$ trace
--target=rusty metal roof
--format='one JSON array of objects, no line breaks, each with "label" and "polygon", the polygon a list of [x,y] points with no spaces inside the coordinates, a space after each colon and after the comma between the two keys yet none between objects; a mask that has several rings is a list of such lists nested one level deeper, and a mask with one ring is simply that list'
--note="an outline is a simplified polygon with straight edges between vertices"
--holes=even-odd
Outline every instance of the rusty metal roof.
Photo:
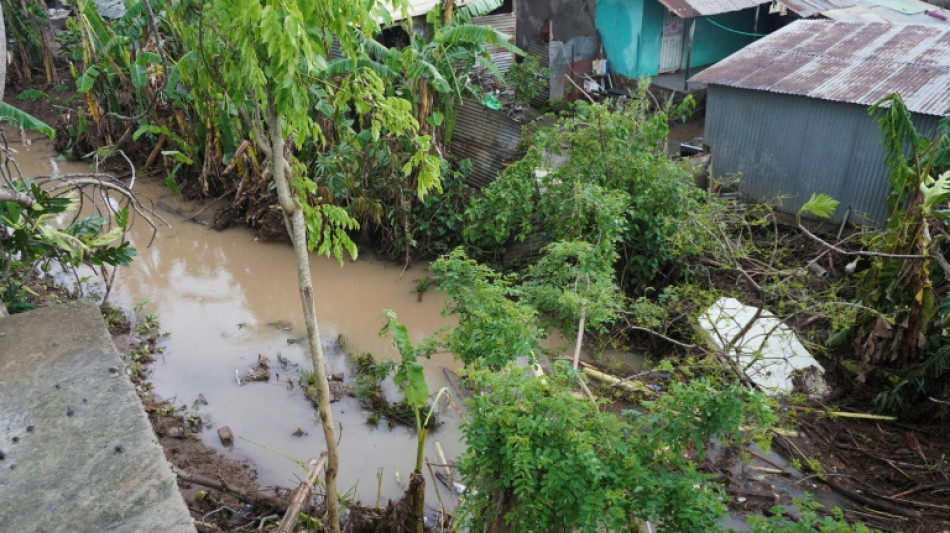
[{"label": "rusty metal roof", "polygon": [[916,24],[946,25],[945,21],[934,17],[928,16],[925,11],[934,11],[950,18],[950,12],[935,5],[919,0],[776,0],[781,4],[802,18],[821,16],[836,20],[863,22],[886,22]]},{"label": "rusty metal roof", "polygon": [[758,5],[771,3],[771,0],[658,0],[674,14],[682,18],[691,18],[701,16],[706,16],[742,10],[755,7]]},{"label": "rusty metal roof", "polygon": [[866,105],[871,105],[892,92],[899,92],[910,110],[922,114],[941,116],[950,109],[950,28],[931,26],[801,20],[757,41],[692,78],[692,82],[805,96],[818,99]]}]

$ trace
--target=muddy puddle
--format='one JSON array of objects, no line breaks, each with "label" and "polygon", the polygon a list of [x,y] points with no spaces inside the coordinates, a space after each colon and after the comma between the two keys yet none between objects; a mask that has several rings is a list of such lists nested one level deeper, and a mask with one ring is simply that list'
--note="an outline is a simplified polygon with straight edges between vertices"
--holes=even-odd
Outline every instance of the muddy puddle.
[{"label": "muddy puddle", "polygon": [[[241,227],[219,232],[171,213],[168,209],[191,215],[202,207],[184,203],[164,187],[139,177],[134,190],[163,206],[159,212],[171,225],[162,228],[151,247],[145,247],[152,235],[146,223],[135,224],[132,239],[140,253],[130,268],[121,270],[109,301],[123,308],[137,308],[139,319],[147,313],[156,313],[167,336],[164,356],[153,365],[151,379],[159,396],[195,410],[212,425],[201,436],[208,445],[254,464],[262,484],[292,486],[306,473],[293,460],[305,462],[324,450],[323,434],[312,407],[296,384],[300,371],[311,369],[308,351],[297,340],[306,335],[297,291],[294,253],[289,245],[257,242],[251,232]],[[353,371],[335,339],[342,334],[355,350],[373,354],[376,358],[396,356],[387,338],[378,337],[383,309],[393,309],[417,341],[450,322],[439,315],[445,297],[431,288],[419,302],[414,281],[429,274],[421,263],[402,273],[402,266],[364,258],[340,266],[334,259],[311,257],[318,315],[330,373],[342,372],[350,384]],[[341,456],[339,489],[366,504],[400,497],[414,463],[415,432],[399,426],[390,430],[384,420],[375,428],[366,424],[367,415],[353,398],[347,397],[332,405]],[[48,143],[38,139],[28,146],[12,142],[23,176],[90,171],[89,165],[59,162]],[[450,461],[462,451],[458,414],[449,406],[441,411],[442,424],[430,437],[425,456],[434,463],[440,463],[434,444],[438,441]],[[449,354],[441,354],[423,362],[432,392],[447,384],[442,370],[459,366]],[[271,381],[239,384],[235,376],[247,374],[261,355],[270,359]],[[233,448],[224,448],[218,438],[216,428],[229,426],[235,437]],[[429,479],[430,503],[438,505]],[[209,219],[214,207],[203,212]]]}]

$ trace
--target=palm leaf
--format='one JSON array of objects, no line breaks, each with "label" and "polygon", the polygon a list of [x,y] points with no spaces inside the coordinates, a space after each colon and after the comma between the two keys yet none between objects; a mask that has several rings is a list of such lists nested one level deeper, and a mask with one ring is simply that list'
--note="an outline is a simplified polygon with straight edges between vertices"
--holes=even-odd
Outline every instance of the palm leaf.
[{"label": "palm leaf", "polygon": [[451,26],[446,28],[437,35],[436,39],[447,46],[465,43],[481,43],[506,49],[520,55],[526,54],[515,46],[509,43],[511,36],[507,35],[492,27],[473,24],[461,24]]},{"label": "palm leaf", "polygon": [[457,16],[460,15],[463,22],[467,22],[472,18],[484,15],[499,8],[504,4],[503,0],[476,0],[457,10]]},{"label": "palm leaf", "polygon": [[388,47],[376,40],[366,35],[361,32],[357,32],[356,39],[368,56],[379,61],[384,61],[392,55],[393,51]]},{"label": "palm leaf", "polygon": [[398,78],[398,74],[386,66],[378,62],[365,59],[358,60],[341,58],[328,62],[327,67],[322,74],[327,77],[344,76],[355,72],[364,68],[369,68],[381,78],[385,80]]},{"label": "palm leaf", "polygon": [[24,129],[38,132],[44,134],[51,140],[55,138],[55,130],[49,125],[35,117],[5,102],[0,105],[0,121],[6,121],[15,124]]}]

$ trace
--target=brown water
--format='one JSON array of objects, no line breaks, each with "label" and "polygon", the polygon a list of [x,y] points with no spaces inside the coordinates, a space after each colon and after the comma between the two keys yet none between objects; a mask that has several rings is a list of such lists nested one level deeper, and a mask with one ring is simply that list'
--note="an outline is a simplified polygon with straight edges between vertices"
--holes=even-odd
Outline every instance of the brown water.
[{"label": "brown water", "polygon": [[[110,301],[128,309],[147,299],[137,316],[154,311],[169,335],[164,356],[151,367],[156,394],[194,409],[214,425],[201,436],[207,444],[238,459],[250,459],[262,483],[293,487],[305,473],[292,459],[304,462],[324,450],[323,434],[312,407],[296,386],[288,390],[288,379],[296,381],[298,369],[310,369],[309,356],[301,345],[286,342],[305,335],[298,296],[293,251],[288,245],[259,243],[247,229],[237,228],[220,232],[161,210],[171,227],[162,228],[152,247],[144,247],[150,237],[146,224],[135,225],[133,239],[141,252],[130,268],[121,271]],[[439,315],[445,296],[431,289],[419,303],[414,290],[415,280],[428,274],[420,263],[401,275],[401,266],[365,259],[339,266],[335,261],[315,256],[311,258],[318,313],[330,372],[344,372],[349,383],[352,373],[334,340],[342,333],[358,351],[368,351],[378,358],[396,356],[387,339],[378,336],[383,308],[394,309],[417,341],[450,322]],[[377,476],[382,468],[381,503],[400,497],[404,489],[396,480],[407,481],[415,456],[415,433],[405,428],[370,427],[365,423],[366,415],[353,398],[332,404],[341,452],[340,489],[365,504],[374,505],[377,495]],[[49,143],[39,139],[30,146],[13,143],[24,176],[89,171],[88,165],[58,162]],[[451,408],[441,409],[442,426],[431,435],[424,455],[433,463],[439,463],[434,444],[439,441],[450,461],[464,450],[459,428],[460,416]],[[182,213],[193,214],[202,207],[185,203],[159,184],[138,180],[135,191]],[[267,356],[280,379],[238,386],[234,371],[245,375],[260,354]],[[423,362],[431,392],[446,384],[442,369],[459,367],[449,354],[442,354]],[[775,477],[775,491],[796,495],[815,488]],[[221,446],[215,429],[228,425],[237,438],[232,449]],[[844,504],[834,493],[817,492],[818,499],[829,506]],[[433,481],[427,480],[427,503],[433,508],[438,505]],[[725,519],[725,525],[742,530],[747,529],[743,521]],[[276,360],[278,353],[293,365],[283,370]],[[770,460],[791,470],[780,456],[769,454]],[[442,498],[449,507],[455,499],[442,489]],[[199,393],[207,399],[209,405],[196,405]],[[557,335],[548,346],[566,344]],[[300,438],[292,435],[298,428],[307,434]],[[625,364],[638,364],[624,355]],[[210,217],[213,206],[201,214]]]},{"label": "brown water", "polygon": [[[207,444],[237,458],[252,460],[262,483],[293,486],[306,473],[288,457],[305,462],[324,450],[323,434],[312,407],[296,386],[289,390],[288,380],[296,381],[299,370],[312,368],[303,344],[288,344],[288,340],[305,336],[293,252],[289,245],[259,243],[247,229],[237,228],[219,232],[161,210],[172,226],[161,229],[152,247],[145,247],[151,235],[142,221],[133,227],[133,241],[140,253],[130,268],[121,270],[110,301],[128,309],[147,299],[139,314],[156,312],[163,330],[168,332],[164,356],[152,366],[152,381],[159,396],[193,408],[200,393],[209,405],[197,405],[198,412],[214,425],[201,436]],[[342,371],[350,383],[352,373],[334,341],[342,333],[356,350],[371,352],[376,358],[396,356],[387,338],[378,337],[383,309],[393,309],[417,341],[449,322],[439,315],[445,297],[432,289],[418,303],[414,280],[427,275],[425,265],[417,264],[403,274],[400,266],[364,258],[341,266],[333,259],[311,257],[319,322],[331,373]],[[340,488],[368,505],[376,502],[378,469],[382,469],[381,502],[402,495],[396,472],[404,484],[415,460],[415,433],[405,428],[369,427],[365,422],[366,414],[353,398],[332,404],[341,453]],[[29,147],[19,147],[17,157],[25,176],[53,173],[55,166],[62,173],[88,171],[88,166],[56,162],[48,142],[36,141]],[[430,437],[425,456],[434,463],[440,463],[433,444],[439,441],[450,460],[462,452],[458,414],[451,408],[441,409],[443,424]],[[187,214],[201,207],[182,203],[167,189],[139,178],[134,189],[140,194]],[[238,385],[235,373],[245,374],[261,354],[268,357],[279,379]],[[442,367],[458,368],[451,356],[443,353],[424,363],[431,392],[446,384]],[[236,437],[233,449],[222,448],[215,429],[227,425]],[[281,369],[277,355],[289,360],[290,367]],[[431,505],[438,505],[429,480]],[[300,438],[292,435],[298,428],[307,433]]]}]

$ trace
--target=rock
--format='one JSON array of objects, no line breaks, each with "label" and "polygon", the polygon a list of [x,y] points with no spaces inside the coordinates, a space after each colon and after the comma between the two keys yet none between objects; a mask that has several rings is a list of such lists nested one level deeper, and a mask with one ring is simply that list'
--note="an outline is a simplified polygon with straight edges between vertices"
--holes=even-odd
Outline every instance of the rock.
[{"label": "rock", "polygon": [[330,379],[331,381],[342,382],[344,381],[344,373],[342,372],[337,372],[330,375]]},{"label": "rock", "polygon": [[234,438],[233,434],[231,430],[227,425],[218,429],[218,435],[221,442],[224,446],[232,446]]},{"label": "rock", "polygon": [[[746,375],[752,382],[768,394],[775,396],[792,393],[798,383],[800,391],[816,399],[826,396],[830,390],[823,377],[824,370],[797,338],[794,332],[779,319],[767,311],[744,305],[736,299],[724,297],[708,308],[699,320],[699,324],[712,345],[726,354]],[[731,346],[725,346],[741,333]]]},{"label": "rock", "polygon": [[174,438],[179,439],[184,437],[184,428],[177,426],[173,426],[166,431],[165,435],[170,438]]},{"label": "rock", "polygon": [[342,383],[338,381],[330,381],[329,384],[330,402],[332,403],[338,401],[344,397],[348,394],[348,388]]},{"label": "rock", "polygon": [[260,354],[258,355],[258,363],[252,368],[250,372],[243,377],[243,380],[239,378],[239,383],[242,381],[269,381],[270,377],[269,364],[268,358]]}]

